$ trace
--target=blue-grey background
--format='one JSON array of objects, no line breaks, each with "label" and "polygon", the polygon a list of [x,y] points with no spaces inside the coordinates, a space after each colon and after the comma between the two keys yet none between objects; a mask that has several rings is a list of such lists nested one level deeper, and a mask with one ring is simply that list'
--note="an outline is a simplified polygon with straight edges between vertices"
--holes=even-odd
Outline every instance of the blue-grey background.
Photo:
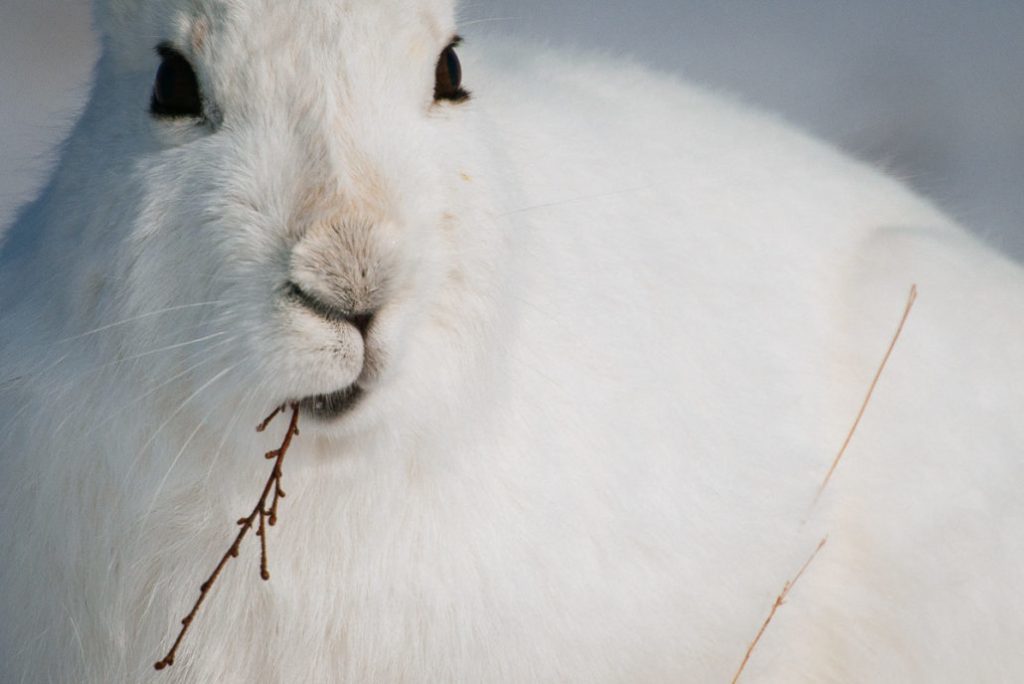
[{"label": "blue-grey background", "polygon": [[[490,33],[523,35],[555,45],[565,44],[630,56],[783,114],[790,120],[899,175],[993,243],[1024,261],[1024,0],[630,0],[464,0],[461,14],[466,35],[482,42]],[[86,0],[0,0],[0,225],[9,220],[17,203],[27,198],[44,178],[52,147],[66,131],[84,95],[96,47]]]}]

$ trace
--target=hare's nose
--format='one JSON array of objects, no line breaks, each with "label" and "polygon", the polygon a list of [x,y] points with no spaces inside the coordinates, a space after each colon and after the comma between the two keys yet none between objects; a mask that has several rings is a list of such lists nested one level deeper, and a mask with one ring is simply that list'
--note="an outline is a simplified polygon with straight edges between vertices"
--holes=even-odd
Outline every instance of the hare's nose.
[{"label": "hare's nose", "polygon": [[375,314],[374,312],[368,312],[354,315],[349,318],[349,322],[356,327],[364,338],[366,337],[370,326],[372,324]]},{"label": "hare's nose", "polygon": [[289,282],[286,287],[286,298],[295,304],[326,320],[337,322],[345,322],[356,328],[360,333],[362,337],[366,338],[375,316],[376,311],[348,311],[330,304],[315,295],[308,292],[293,282]]}]

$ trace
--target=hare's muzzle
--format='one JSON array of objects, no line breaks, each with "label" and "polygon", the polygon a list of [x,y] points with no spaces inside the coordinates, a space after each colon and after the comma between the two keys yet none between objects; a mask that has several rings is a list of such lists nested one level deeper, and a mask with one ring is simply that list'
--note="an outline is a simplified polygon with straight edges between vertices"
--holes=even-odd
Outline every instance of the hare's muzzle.
[{"label": "hare's muzzle", "polygon": [[290,302],[302,307],[328,321],[348,323],[357,329],[365,340],[375,312],[348,312],[331,305],[316,296],[305,291],[295,283],[289,282],[287,286],[287,297]]},{"label": "hare's muzzle", "polygon": [[333,393],[304,398],[298,403],[302,414],[323,421],[332,421],[338,419],[354,407],[362,397],[365,392],[357,385],[353,385]]}]

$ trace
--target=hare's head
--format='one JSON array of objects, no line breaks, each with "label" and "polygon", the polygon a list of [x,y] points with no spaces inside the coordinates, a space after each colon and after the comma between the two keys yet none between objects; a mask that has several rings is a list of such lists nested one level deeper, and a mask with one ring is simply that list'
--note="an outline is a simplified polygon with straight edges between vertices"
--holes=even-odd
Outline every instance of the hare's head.
[{"label": "hare's head", "polygon": [[479,248],[462,240],[473,165],[466,134],[472,103],[462,85],[452,0],[102,0],[96,10],[104,44],[91,111],[96,164],[103,166],[105,153],[131,161],[124,174],[134,180],[115,200],[127,215],[118,260],[128,315],[196,304],[196,312],[219,312],[191,322],[190,336],[214,345],[239,384],[274,401],[301,401],[309,414],[328,422],[367,402],[421,340],[460,334],[451,319],[474,300],[461,260]]}]

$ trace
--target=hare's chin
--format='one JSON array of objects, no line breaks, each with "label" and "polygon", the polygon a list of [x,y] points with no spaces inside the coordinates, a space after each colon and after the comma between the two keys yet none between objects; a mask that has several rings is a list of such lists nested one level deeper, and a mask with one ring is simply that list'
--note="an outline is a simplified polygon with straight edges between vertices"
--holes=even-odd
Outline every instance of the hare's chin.
[{"label": "hare's chin", "polygon": [[353,384],[346,388],[332,393],[307,397],[299,401],[300,410],[304,415],[323,422],[335,421],[350,411],[360,400],[365,392],[357,385]]}]

